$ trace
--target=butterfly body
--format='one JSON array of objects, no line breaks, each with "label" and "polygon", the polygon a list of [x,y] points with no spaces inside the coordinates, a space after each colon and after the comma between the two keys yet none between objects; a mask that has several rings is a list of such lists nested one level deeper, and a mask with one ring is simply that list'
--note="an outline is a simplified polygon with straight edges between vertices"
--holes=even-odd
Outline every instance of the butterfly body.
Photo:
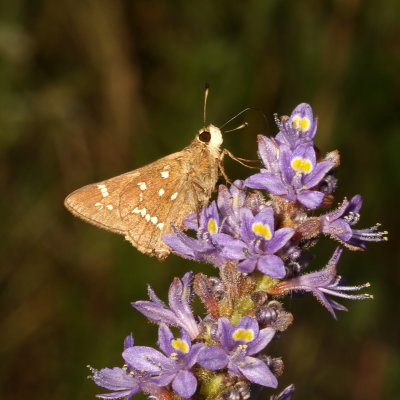
[{"label": "butterfly body", "polygon": [[145,166],[124,174],[96,183],[85,186],[70,194],[65,200],[65,206],[70,212],[86,221],[106,230],[123,235],[140,251],[146,254],[153,255],[160,259],[166,258],[170,252],[169,248],[162,240],[163,235],[172,232],[172,225],[182,229],[184,219],[187,215],[198,212],[202,206],[207,204],[216,184],[219,175],[219,171],[222,137],[220,130],[212,125],[200,131],[189,145],[181,151],[166,156]]}]

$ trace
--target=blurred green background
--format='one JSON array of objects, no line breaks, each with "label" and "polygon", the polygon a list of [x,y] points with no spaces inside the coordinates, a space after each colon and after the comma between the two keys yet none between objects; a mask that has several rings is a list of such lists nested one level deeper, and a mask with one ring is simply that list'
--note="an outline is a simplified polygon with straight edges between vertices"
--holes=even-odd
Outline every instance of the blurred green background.
[{"label": "blurred green background", "polygon": [[[123,337],[133,330],[137,344],[153,344],[157,329],[131,308],[130,301],[146,298],[146,283],[150,283],[163,299],[172,278],[190,270],[216,273],[207,266],[170,257],[163,263],[141,254],[120,236],[99,230],[74,218],[63,208],[63,198],[76,188],[136,168],[187,145],[202,124],[203,90],[205,81],[211,84],[207,119],[218,126],[248,105],[261,107],[269,118],[267,127],[256,112],[242,117],[251,124],[247,129],[227,135],[223,144],[238,156],[255,158],[257,133],[276,134],[272,113],[287,114],[300,102],[310,102],[320,119],[317,143],[323,152],[338,148],[342,157],[336,201],[360,192],[365,198],[360,227],[368,227],[379,221],[392,233],[389,243],[371,245],[367,253],[344,253],[338,270],[353,284],[369,281],[375,301],[345,302],[351,312],[339,314],[338,323],[311,297],[286,299],[286,306],[295,314],[295,323],[270,349],[271,355],[284,357],[286,368],[280,385],[297,384],[296,399],[353,399],[360,400],[393,399],[400,397],[399,310],[399,270],[398,215],[400,127],[400,48],[398,0],[287,1],[279,0],[220,1],[92,0],[81,1],[17,0],[0,3],[0,124],[1,246],[1,352],[0,399],[91,399],[102,390],[86,379],[88,363],[98,368],[119,365]],[[322,268],[336,245],[324,238],[315,250],[319,257],[311,269]],[[232,178],[243,177],[250,172],[228,160],[225,167]]]}]

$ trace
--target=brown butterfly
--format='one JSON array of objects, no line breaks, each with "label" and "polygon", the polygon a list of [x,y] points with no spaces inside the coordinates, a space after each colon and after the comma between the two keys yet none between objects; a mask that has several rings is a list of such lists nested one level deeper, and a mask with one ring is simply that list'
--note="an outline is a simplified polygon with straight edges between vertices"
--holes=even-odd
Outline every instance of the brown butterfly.
[{"label": "brown butterfly", "polygon": [[223,140],[221,130],[213,125],[209,125],[205,128],[201,129],[190,144],[181,151],[171,154],[145,166],[124,174],[93,184],[85,186],[73,192],[65,200],[65,206],[70,212],[86,221],[104,229],[123,235],[140,251],[146,254],[153,255],[160,259],[166,258],[170,252],[170,248],[162,241],[162,235],[172,232],[171,224],[181,229],[183,220],[188,215],[199,211],[201,207],[207,204],[221,172],[220,165],[224,153],[220,149]]}]

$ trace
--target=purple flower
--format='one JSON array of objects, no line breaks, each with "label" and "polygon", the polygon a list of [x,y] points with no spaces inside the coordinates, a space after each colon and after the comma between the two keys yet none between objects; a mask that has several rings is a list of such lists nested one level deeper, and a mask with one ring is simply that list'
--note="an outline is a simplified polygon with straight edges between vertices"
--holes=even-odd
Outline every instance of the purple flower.
[{"label": "purple flower", "polygon": [[305,143],[311,143],[317,131],[317,119],[314,118],[312,109],[310,105],[306,103],[300,103],[293,111],[290,117],[282,117],[280,120],[276,119],[277,124],[280,131],[276,136],[276,139],[279,143],[288,145],[293,150],[297,145]]},{"label": "purple flower", "polygon": [[240,261],[237,266],[238,270],[245,273],[251,273],[256,269],[265,274],[275,278],[281,278],[285,276],[285,271],[284,264],[281,258],[275,255],[289,240],[293,235],[295,231],[291,228],[282,228],[276,231],[274,228],[274,214],[271,208],[265,207],[255,217],[250,210],[246,208],[242,208],[241,213],[241,230],[239,239],[234,238],[226,234],[222,233],[215,235],[215,239],[222,248],[222,252],[223,256],[231,260],[236,260]]},{"label": "purple flower", "polygon": [[[292,202],[297,201],[309,209],[314,209],[320,205],[325,195],[325,194],[319,191],[311,189],[318,185],[329,171],[335,166],[334,162],[330,159],[317,163],[315,151],[311,142],[297,145],[293,150],[286,144],[281,144],[277,150],[276,159],[275,161],[271,155],[272,149],[265,149],[265,145],[272,148],[271,140],[259,139],[259,154],[264,156],[261,158],[266,161],[266,168],[259,173],[251,176],[245,181],[246,186],[257,189],[263,189],[274,195],[279,195]],[[277,167],[279,162],[279,172]]]},{"label": "purple flower", "polygon": [[176,253],[185,258],[212,263],[217,266],[223,265],[226,261],[220,254],[219,249],[212,237],[221,230],[222,220],[214,200],[209,207],[205,207],[201,210],[198,223],[197,221],[198,216],[194,214],[185,219],[185,223],[186,227],[197,230],[197,238],[192,238],[175,228],[175,234],[167,234],[163,236],[163,241]]},{"label": "purple flower", "polygon": [[[99,386],[113,391],[112,392],[98,395],[96,397],[108,399],[116,399],[124,397],[127,400],[140,391],[146,392],[156,396],[160,394],[160,388],[153,382],[151,382],[150,376],[146,374],[127,367],[121,368],[106,368],[99,370],[89,367],[93,375],[89,377]],[[125,340],[124,345],[124,350],[125,350],[133,346],[133,336],[129,335]]]},{"label": "purple flower", "polygon": [[292,383],[291,385],[287,386],[282,392],[277,395],[274,395],[270,397],[270,400],[291,400],[294,392],[295,391],[295,387]]},{"label": "purple flower", "polygon": [[346,198],[337,209],[320,217],[322,225],[321,226],[321,231],[326,234],[337,240],[347,247],[353,250],[362,250],[367,248],[365,242],[370,241],[380,241],[387,240],[387,231],[376,232],[380,225],[378,224],[366,229],[356,230],[358,229],[352,229],[352,225],[356,224],[360,217],[359,212],[362,205],[362,197],[359,195],[355,195],[349,202]]},{"label": "purple flower", "polygon": [[189,398],[194,394],[197,388],[197,380],[194,374],[190,370],[197,361],[199,353],[204,345],[200,343],[192,345],[189,334],[183,329],[181,331],[181,337],[177,339],[174,338],[169,328],[164,324],[160,324],[159,333],[158,344],[163,353],[150,347],[142,346],[135,346],[127,348],[122,354],[128,366],[143,373],[147,373],[151,378],[153,382],[162,387],[172,384],[172,389],[180,396],[184,398]]},{"label": "purple flower", "polygon": [[335,251],[325,268],[319,271],[306,274],[287,280],[282,281],[267,292],[270,294],[279,296],[294,291],[300,291],[311,292],[320,302],[324,306],[325,306],[335,319],[337,319],[334,309],[347,311],[347,308],[334,300],[328,297],[328,295],[349,299],[357,300],[374,298],[367,294],[354,295],[345,293],[351,291],[357,291],[370,286],[369,283],[357,286],[346,286],[340,285],[341,281],[341,277],[337,275],[336,267],[343,249],[338,247]]},{"label": "purple flower", "polygon": [[264,386],[276,388],[278,383],[275,376],[264,362],[252,356],[264,349],[274,336],[275,330],[271,328],[267,328],[260,330],[256,319],[245,315],[235,327],[230,322],[227,318],[218,318],[218,326],[217,335],[220,346],[210,346],[203,349],[200,354],[198,359],[198,363],[205,368],[211,370],[218,370],[227,367],[230,372],[238,376],[244,376],[251,382]]},{"label": "purple flower", "polygon": [[169,301],[169,307],[166,306],[165,303],[158,298],[149,285],[148,292],[151,301],[136,301],[131,305],[151,320],[157,323],[163,323],[174,326],[183,328],[189,333],[191,338],[194,339],[199,333],[199,329],[190,306],[192,294],[192,287],[193,273],[188,271],[181,280],[176,277],[170,286],[168,295]]}]

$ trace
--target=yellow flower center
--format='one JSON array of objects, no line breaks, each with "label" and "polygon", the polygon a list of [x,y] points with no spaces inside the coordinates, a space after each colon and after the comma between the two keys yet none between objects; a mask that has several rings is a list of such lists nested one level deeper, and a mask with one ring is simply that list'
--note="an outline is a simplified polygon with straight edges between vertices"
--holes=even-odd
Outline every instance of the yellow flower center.
[{"label": "yellow flower center", "polygon": [[299,115],[295,115],[292,119],[293,124],[295,128],[301,131],[307,131],[310,127],[311,123],[309,119],[306,117],[302,117]]},{"label": "yellow flower center", "polygon": [[212,234],[216,234],[218,231],[218,226],[216,220],[212,218],[210,218],[208,222],[207,228],[208,226],[208,231]]},{"label": "yellow flower center", "polygon": [[189,346],[186,341],[185,341],[181,339],[175,339],[173,340],[172,341],[172,347],[177,350],[178,350],[182,353],[186,353],[185,354],[189,352]]},{"label": "yellow flower center", "polygon": [[249,342],[253,340],[254,336],[254,332],[251,330],[250,329],[248,330],[241,328],[238,329],[233,332],[232,336],[233,340],[238,341],[242,341]]},{"label": "yellow flower center", "polygon": [[301,158],[302,157],[296,157],[292,159],[291,164],[292,169],[298,172],[302,172],[303,173],[308,174],[312,171],[313,167],[312,163],[310,160]]},{"label": "yellow flower center", "polygon": [[252,229],[255,234],[262,237],[266,240],[270,240],[272,236],[271,230],[269,226],[260,222],[256,222],[252,224]]}]

